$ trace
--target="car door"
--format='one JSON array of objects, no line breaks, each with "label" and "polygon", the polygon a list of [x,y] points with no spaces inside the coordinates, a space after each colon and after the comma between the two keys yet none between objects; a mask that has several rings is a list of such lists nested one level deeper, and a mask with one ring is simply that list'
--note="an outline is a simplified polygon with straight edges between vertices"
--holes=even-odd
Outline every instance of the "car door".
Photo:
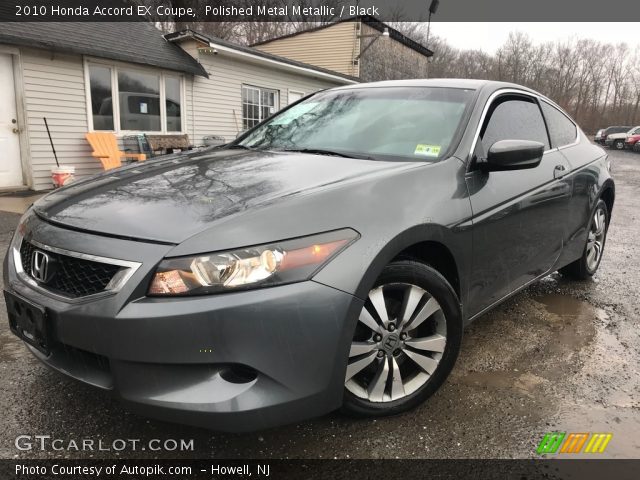
[{"label": "car door", "polygon": [[[568,213],[568,203],[571,190],[570,181],[566,175],[570,170],[567,160],[557,149],[552,149],[546,127],[537,98],[524,93],[504,93],[492,99],[486,111],[466,177],[473,213],[473,258],[469,294],[469,315],[473,316],[495,303],[508,294],[545,273],[554,265],[562,250],[564,226]],[[493,143],[502,140],[532,140],[545,144],[545,152],[539,165],[535,168],[487,173],[476,168],[476,159],[484,156]]]}]

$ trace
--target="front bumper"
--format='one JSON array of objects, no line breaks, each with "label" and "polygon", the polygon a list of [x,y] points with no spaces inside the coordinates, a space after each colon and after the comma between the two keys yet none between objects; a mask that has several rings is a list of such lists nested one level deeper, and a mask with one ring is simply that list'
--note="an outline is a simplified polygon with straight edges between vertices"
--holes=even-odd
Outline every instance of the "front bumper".
[{"label": "front bumper", "polygon": [[83,382],[111,391],[136,412],[161,419],[227,431],[249,431],[297,421],[326,413],[340,406],[350,338],[363,301],[336,289],[312,281],[234,293],[182,298],[151,298],[144,295],[150,274],[168,247],[101,237],[62,229],[38,221],[32,236],[42,243],[47,239],[56,239],[57,247],[78,251],[80,244],[91,247],[88,253],[99,255],[126,251],[129,259],[143,264],[120,292],[84,303],[69,303],[36,290],[17,277],[11,254],[5,261],[5,285],[8,290],[45,307],[52,337],[51,355],[47,356],[28,346],[35,356],[50,367]]}]

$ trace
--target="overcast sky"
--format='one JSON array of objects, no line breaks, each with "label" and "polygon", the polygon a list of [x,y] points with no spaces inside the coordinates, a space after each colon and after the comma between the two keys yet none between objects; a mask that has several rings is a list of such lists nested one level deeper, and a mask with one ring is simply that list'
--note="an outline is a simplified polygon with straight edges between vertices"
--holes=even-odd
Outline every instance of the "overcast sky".
[{"label": "overcast sky", "polygon": [[518,30],[528,33],[535,43],[542,43],[546,41],[565,40],[572,37],[581,38],[589,38],[604,42],[613,43],[626,42],[632,47],[638,47],[640,43],[640,22],[614,23],[556,23],[498,22],[492,23],[470,22],[435,22],[431,23],[431,33],[443,38],[454,47],[464,49],[480,49],[488,53],[494,53],[507,39],[509,32]]}]

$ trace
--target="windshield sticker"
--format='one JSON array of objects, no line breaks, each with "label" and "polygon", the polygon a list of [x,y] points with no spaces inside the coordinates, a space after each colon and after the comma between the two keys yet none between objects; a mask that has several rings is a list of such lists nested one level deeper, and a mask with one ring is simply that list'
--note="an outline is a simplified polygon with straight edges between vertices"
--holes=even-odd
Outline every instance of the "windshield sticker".
[{"label": "windshield sticker", "polygon": [[418,144],[414,152],[414,155],[419,155],[431,157],[435,157],[439,156],[441,148],[439,145]]}]

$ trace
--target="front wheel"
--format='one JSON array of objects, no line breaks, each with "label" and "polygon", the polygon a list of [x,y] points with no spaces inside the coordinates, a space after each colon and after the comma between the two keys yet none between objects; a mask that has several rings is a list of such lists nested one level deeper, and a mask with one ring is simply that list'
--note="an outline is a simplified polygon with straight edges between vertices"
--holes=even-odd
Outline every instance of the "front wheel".
[{"label": "front wheel", "polygon": [[618,150],[622,150],[625,148],[623,140],[616,140],[614,143],[614,148]]},{"label": "front wheel", "polygon": [[599,199],[590,222],[588,237],[583,254],[579,259],[568,265],[560,269],[560,273],[568,277],[580,280],[586,280],[595,274],[601,261],[606,239],[609,220],[609,215],[606,203],[601,199]]},{"label": "front wheel", "polygon": [[384,270],[371,291],[360,314],[351,345],[345,379],[343,411],[354,416],[386,416],[400,413],[419,405],[437,390],[453,368],[459,351],[462,335],[462,320],[461,309],[455,292],[444,277],[430,266],[411,260],[391,262]]}]

